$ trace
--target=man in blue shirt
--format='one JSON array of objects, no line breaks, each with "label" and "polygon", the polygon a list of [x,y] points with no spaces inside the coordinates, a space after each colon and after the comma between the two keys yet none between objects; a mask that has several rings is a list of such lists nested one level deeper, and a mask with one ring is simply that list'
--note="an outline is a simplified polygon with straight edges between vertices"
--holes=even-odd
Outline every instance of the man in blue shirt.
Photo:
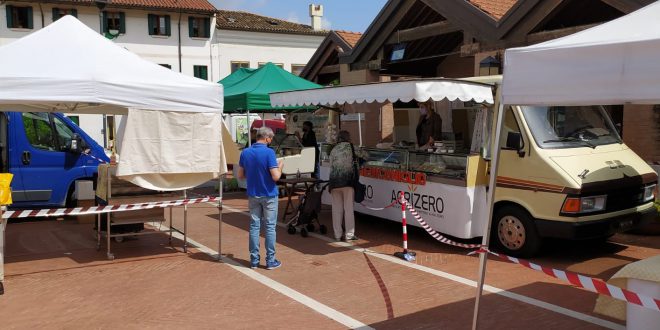
[{"label": "man in blue shirt", "polygon": [[281,262],[275,259],[276,226],[278,209],[278,189],[276,183],[281,178],[283,162],[277,161],[273,150],[268,147],[274,136],[273,131],[267,127],[262,127],[257,130],[256,137],[256,143],[250,147],[243,150],[240,156],[238,175],[238,179],[247,179],[247,191],[251,218],[249,234],[249,247],[251,268],[256,269],[260,261],[259,249],[260,245],[259,239],[261,222],[265,223],[266,268],[270,270],[281,266]]}]

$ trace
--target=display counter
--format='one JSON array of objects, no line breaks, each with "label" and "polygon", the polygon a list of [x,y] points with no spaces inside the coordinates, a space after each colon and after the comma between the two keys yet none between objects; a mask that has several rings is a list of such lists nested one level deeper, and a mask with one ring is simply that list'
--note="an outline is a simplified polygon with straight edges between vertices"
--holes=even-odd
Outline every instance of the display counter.
[{"label": "display counter", "polygon": [[[401,208],[388,208],[384,210],[374,210],[396,201],[401,192],[405,197],[433,229],[459,238],[471,238],[483,235],[483,222],[486,212],[486,162],[479,154],[449,153],[444,149],[434,147],[433,152],[414,150],[407,148],[375,148],[365,147],[360,149],[368,155],[361,163],[360,181],[367,186],[365,200],[360,204],[355,204],[355,211],[395,221],[401,221]],[[334,145],[322,144],[321,149],[321,180],[328,180],[330,171],[329,155]],[[324,204],[331,204],[331,197],[326,193],[322,199]],[[420,226],[413,219],[410,224]]]}]

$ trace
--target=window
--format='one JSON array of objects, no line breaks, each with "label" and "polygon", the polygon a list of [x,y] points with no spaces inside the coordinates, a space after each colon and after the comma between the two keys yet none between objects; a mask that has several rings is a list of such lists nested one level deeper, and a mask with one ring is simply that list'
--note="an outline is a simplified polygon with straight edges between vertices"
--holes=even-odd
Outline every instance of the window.
[{"label": "window", "polygon": [[160,15],[148,14],[148,27],[149,35],[166,36],[171,36],[170,21],[170,15]]},{"label": "window", "polygon": [[[259,62],[258,67],[260,68],[266,65],[268,63],[266,62]],[[278,67],[283,69],[284,65],[281,63],[272,63],[277,66],[278,66]]]},{"label": "window", "polygon": [[52,126],[50,124],[50,118],[48,113],[22,113],[23,124],[29,142],[34,148],[44,150],[55,151],[57,150],[57,146],[53,132]]},{"label": "window", "polygon": [[67,119],[68,118],[78,126],[80,126],[80,121],[79,116],[67,115]]},{"label": "window", "polygon": [[71,15],[75,17],[77,17],[77,11],[78,10],[69,8],[70,9],[57,8],[53,8],[52,11],[52,16],[53,22],[57,21],[57,20],[66,15]]},{"label": "window", "polygon": [[55,126],[56,135],[56,139],[59,147],[57,150],[62,151],[66,151],[68,142],[72,140],[74,132],[67,124],[57,117],[53,116],[52,118]]},{"label": "window", "polygon": [[207,67],[208,66],[194,65],[194,76],[201,79],[208,80]]},{"label": "window", "polygon": [[210,18],[206,17],[197,17],[189,16],[189,37],[194,38],[210,38]]},{"label": "window", "polygon": [[32,7],[18,7],[10,5],[6,5],[7,26],[8,28],[27,29],[33,29],[33,16]]},{"label": "window", "polygon": [[557,148],[592,147],[609,144],[620,143],[621,139],[605,111],[601,106],[523,106],[521,110],[536,142],[542,148]]},{"label": "window", "polygon": [[239,69],[242,68],[249,68],[250,64],[249,62],[245,61],[232,61],[231,64],[231,73],[233,73]]},{"label": "window", "polygon": [[115,12],[103,11],[103,31],[108,34],[111,30],[115,30],[122,34],[126,34],[125,27],[125,13],[121,12]]},{"label": "window", "polygon": [[166,68],[170,69],[173,67],[169,64],[158,64],[161,66]]},{"label": "window", "polygon": [[305,65],[296,64],[292,64],[291,67],[291,72],[297,76],[300,76],[305,67]]}]

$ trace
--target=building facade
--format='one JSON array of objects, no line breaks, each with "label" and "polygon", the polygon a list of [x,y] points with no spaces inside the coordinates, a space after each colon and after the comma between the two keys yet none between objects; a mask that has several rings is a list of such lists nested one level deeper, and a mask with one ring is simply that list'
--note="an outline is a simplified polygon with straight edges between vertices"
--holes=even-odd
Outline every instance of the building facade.
[{"label": "building facade", "polygon": [[[239,68],[257,68],[266,63],[271,62],[294,74],[300,75],[306,65],[329,31],[321,30],[320,20],[316,20],[315,26],[295,23],[239,11],[219,10],[216,19],[216,29],[213,45],[217,60],[214,69],[219,81]],[[315,14],[310,17],[313,23],[319,16]]]},{"label": "building facade", "polygon": [[[63,1],[19,1],[4,1],[0,6],[0,46],[5,45],[32,32],[45,27],[65,15],[72,15],[88,26],[124,48],[148,60],[184,74],[207,80],[218,79],[211,76],[213,69],[211,43],[214,39],[215,27],[215,7],[205,0],[190,0],[184,1],[168,0],[150,1],[146,0],[94,1],[79,0]],[[108,135],[104,139],[104,121],[101,115],[77,115],[72,117],[93,138],[102,145],[108,146],[112,137],[114,118],[110,117],[106,123]]]}]

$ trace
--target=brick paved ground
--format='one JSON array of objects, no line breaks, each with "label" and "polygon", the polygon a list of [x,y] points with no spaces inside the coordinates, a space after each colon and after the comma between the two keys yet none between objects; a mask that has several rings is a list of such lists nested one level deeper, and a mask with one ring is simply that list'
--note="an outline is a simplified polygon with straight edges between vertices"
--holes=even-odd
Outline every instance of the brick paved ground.
[{"label": "brick paved ground", "polygon": [[[470,329],[475,288],[436,274],[442,272],[462,277],[467,281],[477,279],[477,258],[465,256],[466,251],[441,245],[417,227],[410,229],[410,247],[419,254],[415,269],[392,261],[389,256],[400,249],[400,224],[362,216],[357,219],[357,234],[361,239],[352,246],[316,236],[287,235],[285,228],[278,228],[278,257],[285,264],[280,269],[269,271],[262,268],[255,271],[230,265],[230,261],[248,265],[246,202],[242,194],[228,194],[223,219],[222,252],[228,263],[219,263],[194,248],[186,254],[181,252],[181,241],[175,240],[174,247],[168,246],[167,234],[148,235],[112,245],[117,260],[107,262],[104,249],[97,252],[91,224],[79,224],[72,220],[10,223],[7,231],[6,294],[0,297],[0,318],[3,328],[209,328],[237,329],[262,327],[272,329],[342,329],[348,326],[318,312],[321,305],[376,329]],[[561,308],[573,310],[611,325],[623,324],[592,312],[596,295],[566,285],[543,274],[492,259],[488,265],[488,284],[512,293],[556,305],[560,313],[493,293],[485,294],[480,321],[483,329],[504,329],[601,328],[598,324],[561,314]],[[627,263],[657,254],[660,249],[660,240],[651,236],[617,235],[610,242],[600,245],[560,242],[551,245],[535,261],[544,265],[570,270],[605,279]],[[190,208],[188,229],[190,238],[214,250],[218,248],[218,210],[208,205],[196,205]],[[262,275],[291,291],[306,296],[313,303],[302,303],[254,279],[249,274]],[[174,211],[175,224],[181,228],[181,209]],[[329,226],[329,212],[324,211],[320,219]]]}]

